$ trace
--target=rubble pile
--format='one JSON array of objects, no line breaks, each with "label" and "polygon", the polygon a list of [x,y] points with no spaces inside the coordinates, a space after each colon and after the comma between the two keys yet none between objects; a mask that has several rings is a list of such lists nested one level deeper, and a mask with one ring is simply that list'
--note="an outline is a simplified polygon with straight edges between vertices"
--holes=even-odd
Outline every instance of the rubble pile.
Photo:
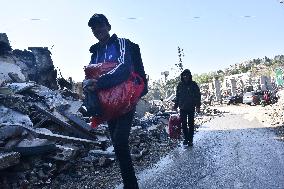
[{"label": "rubble pile", "polygon": [[268,105],[270,106],[265,106],[264,109],[265,113],[263,113],[267,116],[262,117],[261,121],[264,122],[268,123],[276,127],[278,135],[283,139],[284,139],[284,90],[280,90],[277,94],[278,98],[278,102],[274,104]]},{"label": "rubble pile", "polygon": [[[102,124],[94,129],[90,127],[89,118],[86,114],[78,95],[71,91],[69,84],[62,80],[56,79],[56,73],[48,49],[39,47],[35,48],[29,48],[30,51],[12,50],[6,35],[0,33],[0,136],[0,188],[111,188],[121,180],[113,149],[108,132],[107,125]],[[136,117],[134,121],[130,136],[131,155],[137,170],[142,170],[156,163],[171,150],[177,146],[180,141],[170,139],[167,131],[168,120],[171,114],[176,112],[167,111],[159,112],[154,114],[148,113],[144,116],[145,110],[148,106],[145,101],[138,104]],[[221,113],[214,109],[203,107],[203,113],[196,116],[196,123],[197,127]],[[62,84],[59,90],[57,85]]]},{"label": "rubble pile", "polygon": [[[2,179],[0,185],[7,188],[12,187],[20,188],[24,185],[30,186],[47,183],[50,183],[52,178],[67,168],[71,161],[79,155],[88,153],[89,149],[103,149],[106,144],[107,138],[99,137],[100,133],[96,134],[91,132],[91,127],[85,122],[83,117],[77,112],[81,106],[81,102],[73,100],[70,98],[65,98],[57,91],[53,91],[43,86],[28,81],[28,83],[9,83],[0,88],[0,147],[1,155],[0,154],[1,170],[0,175]],[[10,92],[1,93],[2,88]]]},{"label": "rubble pile", "polygon": [[[0,40],[0,81],[0,85],[3,85],[4,82],[12,82],[10,81],[16,82],[33,81],[38,84],[46,86],[51,89],[58,89],[56,78],[57,78],[57,70],[55,70],[51,57],[51,53],[47,47],[28,47],[29,51],[27,50],[20,50],[16,49],[14,50],[7,48],[1,48],[2,44],[6,44],[10,47],[9,43]],[[2,37],[6,35],[0,33],[0,39],[5,37]],[[13,69],[13,72],[8,71]],[[7,39],[7,37],[4,38]]]},{"label": "rubble pile", "polygon": [[[115,161],[115,157],[107,129],[107,125],[100,125],[97,129],[92,129],[88,123],[88,118],[84,117],[80,111],[82,103],[78,100],[75,100],[70,97],[62,96],[60,92],[48,88],[31,82],[24,83],[8,83],[4,87],[9,94],[4,94],[0,92],[0,146],[1,152],[0,157],[1,169],[0,173],[1,179],[0,185],[7,188],[38,187],[55,188],[59,187],[68,188],[84,187],[91,188],[109,188],[111,185],[120,181],[119,170]],[[172,149],[176,147],[179,141],[169,139],[167,130],[168,120],[171,112],[166,112],[153,115],[149,113],[141,119],[136,118],[132,128],[130,137],[131,153],[136,169],[141,170],[152,165],[157,162]],[[196,124],[200,125],[221,113],[214,109],[204,108],[204,113],[196,117]]]},{"label": "rubble pile", "polygon": [[[21,188],[26,186],[39,187],[50,185],[52,188],[64,185],[68,187],[78,186],[82,184],[91,188],[99,188],[103,185],[110,184],[112,179],[118,179],[119,177],[111,177],[110,171],[119,176],[119,172],[114,164],[115,157],[108,134],[107,125],[102,125],[94,130],[85,122],[84,117],[80,117],[78,111],[81,104],[77,101],[67,100],[61,96],[58,92],[50,90],[48,88],[31,83],[21,84],[12,83],[7,85],[11,92],[7,95],[0,94],[0,112],[1,116],[0,123],[1,173],[1,181],[0,186],[7,187]],[[132,157],[139,167],[148,166],[152,163],[156,162],[165,154],[175,147],[178,141],[171,141],[168,137],[165,129],[167,124],[167,116],[161,115],[157,115],[145,120],[137,120],[136,125],[132,128],[130,140]],[[92,181],[90,184],[84,183],[84,180]],[[79,178],[80,182],[75,178]]]}]

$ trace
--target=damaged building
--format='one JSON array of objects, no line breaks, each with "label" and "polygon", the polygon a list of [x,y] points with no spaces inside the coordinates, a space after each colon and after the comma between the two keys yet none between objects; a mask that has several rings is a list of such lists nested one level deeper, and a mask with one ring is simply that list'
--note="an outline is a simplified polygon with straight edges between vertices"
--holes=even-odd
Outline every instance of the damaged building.
[{"label": "damaged building", "polygon": [[[25,171],[14,170],[22,166],[26,157],[34,156],[41,157],[41,155],[48,153],[50,159],[61,161],[66,161],[76,156],[78,147],[87,146],[93,149],[100,148],[104,148],[104,137],[98,138],[99,134],[90,133],[91,127],[85,122],[83,117],[78,116],[78,112],[83,102],[74,99],[72,95],[68,97],[64,91],[58,91],[57,78],[57,72],[54,67],[51,57],[51,52],[45,47],[31,47],[26,50],[13,50],[10,45],[8,38],[6,34],[0,34],[0,172],[0,186],[6,188],[10,188],[16,184],[20,189],[24,181],[30,182],[27,178],[11,179],[5,170],[12,167],[16,174],[19,172],[23,175],[27,175]],[[37,177],[31,183],[47,181],[47,179],[41,179]],[[49,177],[41,171],[40,172],[42,177]],[[29,166],[33,165],[30,161]],[[13,176],[19,176],[19,173]]]},{"label": "damaged building", "polygon": [[[51,53],[47,47],[29,47],[28,50],[19,50],[17,49],[13,50],[10,45],[8,38],[6,34],[0,33],[0,46],[1,52],[0,63],[1,61],[0,68],[1,75],[0,85],[5,81],[20,81],[33,81],[41,85],[43,85],[51,89],[57,89],[57,82],[56,80],[57,76],[57,72],[54,67],[51,57]],[[9,70],[14,70],[14,76],[11,72],[9,77]],[[5,79],[3,82],[3,78]]]}]

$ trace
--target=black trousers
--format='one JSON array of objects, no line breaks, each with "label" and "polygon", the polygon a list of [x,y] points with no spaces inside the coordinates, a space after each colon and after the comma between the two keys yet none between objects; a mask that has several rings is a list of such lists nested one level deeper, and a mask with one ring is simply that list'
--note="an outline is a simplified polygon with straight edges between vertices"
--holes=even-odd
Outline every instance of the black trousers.
[{"label": "black trousers", "polygon": [[124,188],[125,189],[139,189],[138,185],[137,180],[131,158],[130,154],[129,143],[129,138],[133,117],[134,117],[135,109],[116,119],[108,121],[108,126],[113,144],[116,156],[119,163],[121,175],[123,180]]},{"label": "black trousers", "polygon": [[183,134],[184,134],[184,138],[186,141],[193,142],[194,128],[194,119],[195,109],[194,107],[188,110],[181,109],[180,112],[180,116],[182,124]]}]

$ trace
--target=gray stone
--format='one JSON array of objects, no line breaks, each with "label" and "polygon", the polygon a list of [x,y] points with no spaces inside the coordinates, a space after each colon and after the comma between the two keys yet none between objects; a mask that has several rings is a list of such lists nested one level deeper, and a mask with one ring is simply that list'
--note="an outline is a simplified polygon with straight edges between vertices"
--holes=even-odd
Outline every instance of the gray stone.
[{"label": "gray stone", "polygon": [[56,146],[58,150],[57,154],[53,157],[52,158],[56,160],[65,161],[67,161],[73,158],[77,155],[78,149],[77,149],[74,147],[70,147],[58,145],[56,145]]},{"label": "gray stone", "polygon": [[20,161],[20,154],[16,152],[14,152],[4,153],[0,152],[0,170],[7,168],[11,166],[13,166],[19,163]]},{"label": "gray stone", "polygon": [[22,140],[17,146],[18,147],[33,147],[44,146],[51,143],[51,142],[46,139],[42,139],[36,138],[34,139],[29,139],[31,140],[26,139]]},{"label": "gray stone", "polygon": [[103,156],[104,157],[100,157],[99,160],[98,165],[102,167],[106,167],[110,165],[113,161],[109,158],[107,158]]},{"label": "gray stone", "polygon": [[8,126],[4,126],[0,127],[0,140],[8,140],[6,139],[16,137],[21,135],[24,129],[22,127],[18,126],[12,126],[6,125]]}]

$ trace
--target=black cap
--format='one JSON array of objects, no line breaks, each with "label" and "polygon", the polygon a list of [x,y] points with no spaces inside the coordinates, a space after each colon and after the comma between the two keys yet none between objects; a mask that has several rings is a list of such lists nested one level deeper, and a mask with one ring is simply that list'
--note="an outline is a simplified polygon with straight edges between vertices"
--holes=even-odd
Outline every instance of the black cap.
[{"label": "black cap", "polygon": [[90,19],[88,23],[89,28],[90,27],[93,27],[97,25],[97,24],[101,24],[105,23],[106,25],[111,26],[109,23],[107,18],[102,14],[94,14]]}]

